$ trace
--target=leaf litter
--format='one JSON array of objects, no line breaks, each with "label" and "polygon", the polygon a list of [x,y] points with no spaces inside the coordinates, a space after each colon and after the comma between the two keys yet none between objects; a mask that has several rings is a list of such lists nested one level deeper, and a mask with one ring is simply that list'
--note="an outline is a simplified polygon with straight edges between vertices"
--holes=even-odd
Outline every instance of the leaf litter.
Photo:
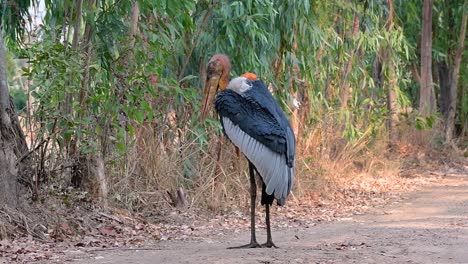
[{"label": "leaf litter", "polygon": [[[111,208],[103,209],[89,201],[80,201],[65,205],[59,200],[48,197],[48,205],[29,204],[28,211],[42,211],[33,218],[30,214],[18,216],[4,208],[0,209],[0,226],[6,226],[8,236],[0,237],[0,263],[61,263],[65,261],[83,257],[97,251],[119,249],[143,249],[157,246],[158,241],[171,240],[196,240],[212,242],[232,234],[247,231],[250,226],[249,205],[233,206],[221,212],[215,213],[199,208],[173,208],[168,206],[161,208],[157,212],[135,213],[119,208]],[[311,191],[299,199],[293,196],[285,207],[274,206],[271,211],[272,225],[274,229],[308,228],[323,222],[352,220],[353,215],[363,214],[371,208],[391,203],[400,203],[402,193],[416,190],[422,186],[436,183],[443,174],[433,171],[407,177],[385,177],[372,179],[364,178],[343,179],[334,186],[337,190],[326,194]],[[258,228],[265,228],[264,219],[264,209],[258,206],[256,217]],[[369,246],[357,243],[347,245],[329,245],[339,250],[345,250]]]}]

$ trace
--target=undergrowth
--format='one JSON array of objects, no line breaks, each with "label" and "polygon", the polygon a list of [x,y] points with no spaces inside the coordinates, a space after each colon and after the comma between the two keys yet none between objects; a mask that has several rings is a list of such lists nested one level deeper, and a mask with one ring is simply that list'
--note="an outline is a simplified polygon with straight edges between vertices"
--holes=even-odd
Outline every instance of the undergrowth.
[{"label": "undergrowth", "polygon": [[[79,234],[86,236],[87,232],[95,232],[92,226],[101,223],[103,218],[112,220],[109,215],[118,214],[120,218],[154,222],[177,221],[184,213],[193,214],[235,216],[243,220],[249,209],[249,180],[246,160],[225,137],[212,132],[206,144],[201,144],[196,132],[188,129],[172,140],[165,140],[158,131],[157,126],[149,125],[136,127],[134,140],[129,143],[127,151],[121,155],[107,157],[106,164],[110,208],[101,208],[93,188],[81,191],[64,182],[63,170],[55,176],[50,174],[48,183],[43,185],[36,201],[31,201],[31,193],[24,195],[22,212],[0,207],[0,237],[11,237],[21,234],[39,239],[67,239]],[[437,128],[422,131],[405,124],[399,126],[399,139],[390,151],[383,128],[375,135],[365,134],[353,141],[345,141],[340,133],[341,125],[331,121],[303,130],[296,154],[294,186],[286,207],[273,209],[274,218],[302,217],[305,222],[348,214],[357,210],[355,203],[360,203],[361,210],[373,201],[414,188],[420,176],[435,171],[447,171],[453,168],[459,155],[441,146],[435,149],[441,134]],[[257,213],[262,214],[262,208]],[[285,211],[287,216],[281,216]],[[60,167],[55,165],[50,168]]]},{"label": "undergrowth", "polygon": [[[207,144],[199,144],[190,131],[183,137],[177,139],[175,144],[162,140],[152,126],[144,126],[138,133],[138,139],[121,161],[112,163],[109,176],[110,198],[120,206],[136,211],[158,210],[158,208],[175,205],[178,191],[182,190],[185,208],[203,208],[216,212],[240,208],[248,208],[249,198],[248,164],[242,154],[238,155],[233,145],[223,136],[212,132]],[[304,136],[297,147],[295,167],[295,182],[289,201],[296,202],[313,197],[326,197],[347,188],[355,188],[355,183],[368,182],[364,186],[373,186],[375,192],[384,192],[391,189],[392,179],[397,180],[407,157],[429,152],[437,140],[438,134],[437,129],[420,131],[410,126],[400,125],[399,130],[399,141],[393,146],[393,151],[389,151],[385,133],[379,131],[377,135],[366,133],[354,141],[345,141],[340,131],[341,125],[331,120],[304,131]]]}]

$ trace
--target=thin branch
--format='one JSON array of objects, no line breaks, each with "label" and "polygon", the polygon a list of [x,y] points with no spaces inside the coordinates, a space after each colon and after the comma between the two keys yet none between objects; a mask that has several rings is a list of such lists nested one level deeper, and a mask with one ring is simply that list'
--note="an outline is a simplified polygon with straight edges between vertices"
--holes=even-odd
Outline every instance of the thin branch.
[{"label": "thin branch", "polygon": [[36,151],[45,143],[50,140],[51,137],[50,136],[40,142],[35,148],[29,151],[23,155],[19,158],[17,159],[16,164],[17,166],[20,163],[27,157]]},{"label": "thin branch", "polygon": [[181,71],[178,78],[180,84],[182,78],[184,74],[189,61],[192,55],[194,49],[197,43],[202,31],[203,31],[213,10],[217,3],[217,0],[213,0],[213,1],[205,15],[198,31],[189,51],[189,52],[185,60]]}]

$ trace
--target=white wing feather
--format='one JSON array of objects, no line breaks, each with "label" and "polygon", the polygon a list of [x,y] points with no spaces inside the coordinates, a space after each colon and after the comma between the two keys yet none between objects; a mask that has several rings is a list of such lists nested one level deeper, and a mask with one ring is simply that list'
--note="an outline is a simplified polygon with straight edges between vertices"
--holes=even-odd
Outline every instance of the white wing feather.
[{"label": "white wing feather", "polygon": [[222,120],[225,132],[229,138],[254,165],[262,178],[266,186],[266,192],[269,196],[274,193],[274,197],[278,200],[282,199],[282,200],[286,199],[292,186],[288,186],[288,178],[291,177],[291,181],[292,183],[293,170],[287,166],[285,154],[281,154],[274,152],[267,147],[244,132],[227,117],[223,117]]}]

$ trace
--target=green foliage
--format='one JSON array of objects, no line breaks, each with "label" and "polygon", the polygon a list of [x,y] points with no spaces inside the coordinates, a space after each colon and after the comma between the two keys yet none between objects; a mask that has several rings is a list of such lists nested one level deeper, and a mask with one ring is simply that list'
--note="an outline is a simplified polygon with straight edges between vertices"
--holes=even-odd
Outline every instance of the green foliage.
[{"label": "green foliage", "polygon": [[21,42],[25,29],[26,22],[31,19],[28,10],[33,0],[0,0],[0,30],[4,30],[7,34],[5,35],[12,40]]},{"label": "green foliage", "polygon": [[438,117],[437,115],[432,115],[427,117],[423,117],[416,113],[411,113],[407,114],[403,114],[402,116],[403,120],[405,120],[407,124],[414,127],[419,130],[421,130],[433,128],[436,123],[436,121]]},{"label": "green foliage", "polygon": [[7,78],[10,86],[12,83],[14,78],[15,78],[18,73],[18,67],[17,67],[15,59],[12,53],[7,50],[6,53],[6,62]]},{"label": "green foliage", "polygon": [[[266,76],[269,71],[269,64],[271,56],[274,56],[275,48],[273,39],[276,37],[272,27],[277,15],[273,1],[257,0],[250,1],[221,1],[213,7],[213,12],[205,28],[201,33],[198,45],[195,48],[192,65],[194,74],[198,72],[199,59],[205,60],[217,53],[222,53],[229,54],[232,61],[232,72],[233,76],[239,75],[247,71],[254,71],[260,76]],[[199,3],[194,14],[194,19],[199,27],[210,6],[209,1]]]},{"label": "green foliage", "polygon": [[[95,144],[96,140],[114,142],[122,154],[137,126],[153,122],[170,128],[166,137],[174,137],[170,131],[181,124],[168,124],[167,113],[175,111],[179,118],[178,122],[187,122],[191,128],[187,139],[195,138],[202,144],[207,142],[206,131],[197,125],[197,115],[183,115],[188,111],[197,111],[202,81],[198,76],[207,59],[215,53],[227,53],[232,59],[232,76],[238,75],[246,71],[254,71],[265,81],[272,84],[276,97],[288,108],[292,93],[299,89],[299,81],[305,85],[309,103],[307,126],[312,126],[331,111],[340,110],[339,92],[345,81],[352,91],[347,107],[340,116],[344,126],[343,136],[349,140],[355,140],[367,130],[375,135],[388,116],[385,97],[389,85],[375,85],[373,77],[373,63],[381,49],[388,49],[395,76],[389,76],[388,66],[384,64],[382,70],[385,79],[395,78],[399,107],[409,106],[412,86],[408,69],[409,61],[415,58],[416,42],[408,36],[407,27],[400,24],[402,20],[413,18],[419,12],[415,1],[390,31],[382,19],[388,11],[382,1],[355,2],[327,1],[221,1],[212,6],[212,1],[139,1],[140,11],[139,33],[134,42],[129,36],[132,1],[100,1],[98,7],[89,7],[84,3],[82,19],[64,10],[76,10],[75,1],[58,1],[50,0],[46,2],[47,11],[46,19],[47,25],[43,30],[43,39],[30,48],[28,55],[32,63],[28,75],[34,82],[34,94],[40,107],[36,113],[43,122],[56,123],[63,133],[61,141],[77,136],[85,143]],[[65,29],[75,24],[77,18],[92,28],[91,44],[92,48],[85,105],[81,105],[76,98],[83,86],[82,77],[87,64],[83,53],[57,40],[71,36]],[[66,93],[73,94],[73,111],[69,117],[52,109],[61,109]],[[177,79],[191,48],[194,48],[182,81]],[[355,15],[359,23],[356,34],[351,35]],[[220,131],[219,123],[208,120],[207,125]],[[344,81],[343,70],[349,62],[352,66]],[[395,1],[398,12],[402,9],[402,2]],[[202,24],[207,14],[211,14],[206,24]]]},{"label": "green foliage", "polygon": [[[135,127],[150,123],[163,124],[167,122],[167,114],[171,109],[184,108],[188,102],[196,101],[199,95],[197,89],[191,88],[182,89],[175,79],[177,75],[176,66],[168,62],[177,60],[177,44],[192,24],[190,14],[195,2],[191,1],[181,1],[171,4],[165,1],[140,1],[141,19],[149,23],[139,23],[141,33],[133,42],[129,37],[129,17],[133,1],[121,1],[114,3],[102,1],[98,7],[83,6],[83,22],[90,26],[93,33],[90,40],[92,47],[89,60],[80,48],[76,49],[69,44],[73,41],[62,42],[57,39],[70,37],[70,33],[60,36],[68,26],[74,26],[77,18],[73,13],[62,12],[68,8],[75,8],[75,1],[47,1],[46,25],[42,29],[42,39],[29,47],[23,55],[31,61],[24,74],[34,83],[31,88],[36,104],[35,118],[41,124],[42,134],[51,134],[60,146],[71,140],[79,142],[82,154],[107,149],[109,144],[114,145],[118,155],[125,154],[128,144],[133,144],[135,133]],[[67,100],[67,95],[71,96],[71,112],[63,111]],[[166,21],[174,19],[176,13],[178,18],[173,24]],[[85,100],[81,103],[79,98],[84,95]],[[86,72],[88,79],[82,80]]]},{"label": "green foliage", "polygon": [[[78,91],[80,87],[81,80],[80,76],[83,70],[80,64],[81,58],[80,54],[73,50],[68,48],[61,43],[56,42],[55,40],[47,37],[52,30],[49,28],[43,28],[45,38],[40,42],[34,44],[29,49],[25,51],[24,57],[29,59],[30,66],[24,69],[24,76],[34,81],[30,87],[32,96],[35,100],[36,108],[34,115],[43,129],[42,133],[56,135],[59,142],[63,142],[64,139],[70,139],[74,129],[79,127],[81,120],[74,119],[74,116],[68,116],[62,111],[66,92],[72,93]],[[63,131],[63,134],[53,134],[54,123]]]},{"label": "green foliage", "polygon": [[[127,166],[127,162],[119,162],[131,155],[129,146],[138,146],[142,130],[151,126],[156,141],[162,145],[157,150],[179,153],[181,146],[185,148],[200,147],[204,151],[209,148],[211,134],[221,134],[221,128],[216,118],[208,118],[204,124],[199,123],[199,112],[203,71],[209,58],[216,53],[225,53],[231,58],[232,68],[231,77],[250,71],[255,72],[269,86],[288,114],[294,110],[291,104],[293,96],[302,103],[297,115],[304,117],[302,134],[306,137],[324,120],[333,119],[342,137],[347,141],[356,142],[379,135],[390,115],[387,106],[387,95],[390,88],[396,92],[397,108],[411,107],[417,100],[419,86],[411,72],[412,65],[418,67],[421,18],[421,0],[395,0],[394,26],[389,27],[386,23],[389,11],[384,0],[355,1],[253,0],[240,1],[182,0],[178,1],[156,0],[139,0],[139,21],[135,38],[131,33],[133,0],[83,1],[83,13],[77,14],[77,0],[45,0],[46,10],[45,23],[32,43],[25,44],[21,56],[30,62],[24,72],[31,84],[30,91],[35,100],[34,116],[40,130],[39,137],[51,136],[63,155],[65,146],[75,141],[81,154],[88,154],[99,150],[115,166]],[[444,0],[435,0],[435,28],[434,59],[450,61],[456,42],[456,29],[460,22],[461,8],[452,2],[448,9],[443,9]],[[436,117],[420,118],[415,111],[400,118],[421,129],[433,127]],[[0,17],[5,30],[17,38],[23,27],[17,28],[19,17],[10,18],[0,13]],[[197,157],[193,156],[180,162],[182,175],[196,175]],[[461,121],[466,120],[468,103],[466,94],[458,109],[462,111],[458,116]],[[460,85],[466,88],[467,67],[461,66]],[[346,86],[350,92],[345,108],[340,95]],[[73,40],[77,21],[81,22],[77,40]],[[19,102],[25,97],[18,90],[12,92]],[[10,1],[0,0],[4,11]],[[130,194],[120,199],[138,200]],[[92,1],[97,6],[88,6]]]},{"label": "green foliage", "polygon": [[27,94],[21,89],[10,89],[10,95],[12,98],[15,106],[15,110],[19,113],[24,113],[26,110],[26,106],[28,98]]}]

